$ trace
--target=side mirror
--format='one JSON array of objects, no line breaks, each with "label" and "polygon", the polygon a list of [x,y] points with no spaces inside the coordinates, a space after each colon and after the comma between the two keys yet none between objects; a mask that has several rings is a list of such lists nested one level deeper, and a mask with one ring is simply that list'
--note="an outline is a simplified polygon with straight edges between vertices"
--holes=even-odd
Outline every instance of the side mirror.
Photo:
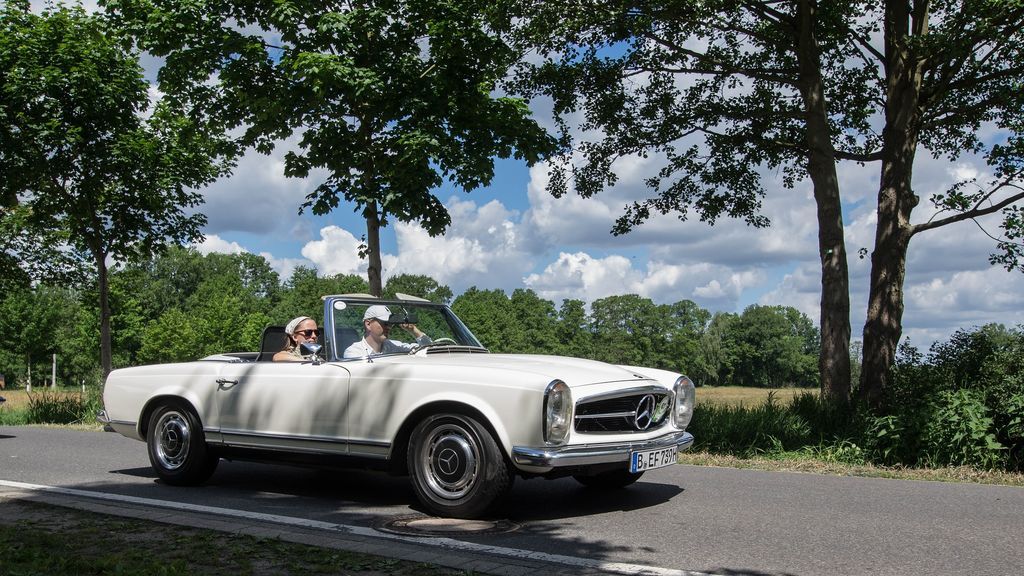
[{"label": "side mirror", "polygon": [[313,359],[313,364],[320,364],[322,361],[319,354],[322,349],[322,345],[314,342],[307,341],[300,343],[300,348],[305,355],[311,355]]}]

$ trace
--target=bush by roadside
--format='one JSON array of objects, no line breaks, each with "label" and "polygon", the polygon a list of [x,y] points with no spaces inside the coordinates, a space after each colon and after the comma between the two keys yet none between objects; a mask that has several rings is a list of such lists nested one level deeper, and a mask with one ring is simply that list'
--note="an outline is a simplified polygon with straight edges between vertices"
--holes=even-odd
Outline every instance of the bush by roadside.
[{"label": "bush by roadside", "polygon": [[798,453],[823,462],[911,468],[967,467],[978,470],[1024,472],[1024,333],[991,324],[971,332],[957,332],[949,342],[934,345],[927,356],[908,346],[903,346],[881,409],[873,410],[863,406],[833,404],[808,391],[783,402],[770,395],[767,401],[757,405],[699,404],[690,427],[697,439],[694,449],[721,456],[791,458]]},{"label": "bush by roadside", "polygon": [[0,405],[0,425],[53,424],[92,424],[96,422],[96,416],[101,406],[99,388],[86,388],[84,393],[79,390],[68,391],[59,389],[55,390],[44,388],[38,391],[28,392],[23,390],[5,391],[4,396],[8,401]]}]

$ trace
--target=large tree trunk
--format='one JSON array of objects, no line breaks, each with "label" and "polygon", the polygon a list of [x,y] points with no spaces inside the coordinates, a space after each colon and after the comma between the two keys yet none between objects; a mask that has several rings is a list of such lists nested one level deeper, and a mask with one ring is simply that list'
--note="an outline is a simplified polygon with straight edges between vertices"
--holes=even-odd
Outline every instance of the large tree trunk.
[{"label": "large tree trunk", "polygon": [[[870,289],[867,314],[863,335],[863,361],[859,394],[860,399],[872,406],[880,406],[889,382],[890,369],[894,362],[902,333],[903,295],[906,255],[910,238],[907,227],[898,224],[898,211],[892,205],[896,203],[895,197],[899,195],[899,184],[884,186],[880,192],[879,221],[876,233],[876,246],[871,258]],[[889,171],[899,171],[896,167]]]},{"label": "large tree trunk", "polygon": [[812,181],[817,209],[819,250],[822,288],[820,306],[821,344],[819,367],[822,395],[838,401],[847,402],[850,394],[850,364],[849,347],[851,331],[850,320],[849,283],[840,194],[836,168],[835,153],[827,120],[827,103],[825,98],[817,44],[813,34],[815,21],[814,2],[801,2],[798,47],[800,67],[801,92],[805,106],[808,153],[808,171]]},{"label": "large tree trunk", "polygon": [[104,381],[112,369],[111,317],[111,312],[109,302],[108,270],[106,264],[106,255],[101,253],[95,253],[98,276],[98,283],[100,306],[101,368]]},{"label": "large tree trunk", "polygon": [[909,45],[909,37],[921,37],[927,34],[927,2],[916,2],[913,11],[905,1],[891,0],[886,3],[885,38],[887,90],[885,127],[883,131],[882,164],[878,202],[875,246],[871,259],[870,290],[864,333],[864,360],[862,369],[859,396],[870,405],[879,406],[883,399],[902,333],[902,323],[906,256],[913,229],[910,223],[911,212],[919,201],[912,188],[912,171],[918,138],[920,117],[921,63],[915,60]]},{"label": "large tree trunk", "polygon": [[376,202],[370,202],[364,212],[367,224],[367,233],[368,279],[370,294],[379,297],[383,296],[382,283],[382,267],[380,249],[380,217]]}]

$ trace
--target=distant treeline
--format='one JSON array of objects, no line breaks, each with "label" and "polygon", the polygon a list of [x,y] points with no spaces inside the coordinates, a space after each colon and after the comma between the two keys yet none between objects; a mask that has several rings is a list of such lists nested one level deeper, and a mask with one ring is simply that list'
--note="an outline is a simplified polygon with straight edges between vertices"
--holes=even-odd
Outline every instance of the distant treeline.
[{"label": "distant treeline", "polygon": [[[566,355],[623,364],[653,366],[685,373],[701,384],[729,384],[773,387],[818,385],[817,364],[820,333],[808,317],[790,306],[750,306],[740,314],[713,313],[688,300],[663,305],[633,294],[606,297],[587,304],[575,298],[556,304],[522,288],[509,295],[500,290],[470,289],[456,297],[449,288],[424,275],[396,275],[386,281],[385,296],[401,292],[449,304],[490,351]],[[284,283],[263,257],[250,254],[201,254],[193,249],[174,248],[146,263],[115,269],[110,275],[114,367],[196,359],[216,352],[257,350],[261,331],[267,324],[283,324],[297,315],[310,315],[322,323],[321,294],[367,293],[366,279],[353,275],[319,276],[314,269],[300,267]],[[32,381],[38,385],[50,377],[52,356],[56,353],[58,384],[95,383],[99,378],[99,327],[96,286],[87,284],[78,288],[40,284],[9,288],[0,297],[0,370],[9,386],[27,383],[30,364]]]}]

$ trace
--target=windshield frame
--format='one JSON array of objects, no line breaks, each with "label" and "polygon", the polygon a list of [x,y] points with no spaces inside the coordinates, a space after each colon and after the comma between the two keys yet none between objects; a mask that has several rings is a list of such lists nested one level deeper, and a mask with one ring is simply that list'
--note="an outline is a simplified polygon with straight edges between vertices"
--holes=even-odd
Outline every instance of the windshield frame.
[{"label": "windshield frame", "polygon": [[[451,332],[442,336],[455,338],[458,347],[474,348],[482,350],[486,349],[447,304],[438,303],[417,299],[382,299],[367,295],[331,295],[324,297],[325,349],[328,360],[347,362],[355,360],[365,360],[365,358],[343,358],[344,348],[339,349],[339,343],[337,335],[338,321],[344,311],[354,307],[363,308],[374,305],[384,305],[390,308],[393,316],[412,314],[419,316],[416,310],[429,310],[431,314],[439,314]],[[343,328],[357,328],[358,338],[363,338],[361,321],[358,327],[352,326],[352,321],[344,323]],[[407,352],[377,355],[381,357],[407,354]],[[428,334],[432,338],[438,338],[437,334]]]}]

